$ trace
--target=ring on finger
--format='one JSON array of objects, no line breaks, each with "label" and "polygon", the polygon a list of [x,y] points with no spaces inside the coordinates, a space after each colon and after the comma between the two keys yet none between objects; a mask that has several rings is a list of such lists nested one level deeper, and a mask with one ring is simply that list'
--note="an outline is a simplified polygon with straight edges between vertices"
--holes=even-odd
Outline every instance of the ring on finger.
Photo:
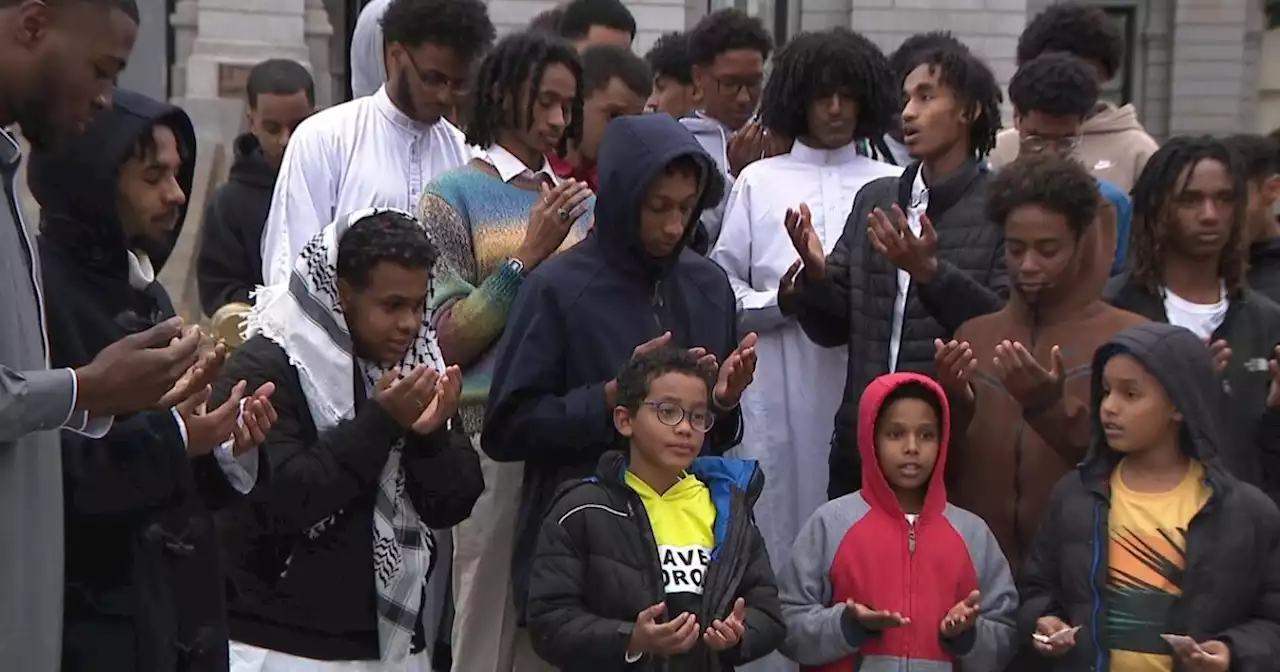
[{"label": "ring on finger", "polygon": [[558,217],[562,220],[569,220],[571,214],[569,210],[562,208],[557,211]]}]

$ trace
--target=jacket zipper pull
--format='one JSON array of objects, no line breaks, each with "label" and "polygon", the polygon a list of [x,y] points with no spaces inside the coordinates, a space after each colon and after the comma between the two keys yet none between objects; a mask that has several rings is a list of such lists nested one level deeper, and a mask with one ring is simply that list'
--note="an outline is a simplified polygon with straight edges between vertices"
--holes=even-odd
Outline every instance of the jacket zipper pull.
[{"label": "jacket zipper pull", "polygon": [[655,281],[652,298],[652,302],[654,306],[659,308],[663,306],[663,299],[661,295],[661,281]]},{"label": "jacket zipper pull", "polygon": [[909,523],[909,528],[908,543],[909,553],[914,554],[916,547],[916,532],[914,523]]}]

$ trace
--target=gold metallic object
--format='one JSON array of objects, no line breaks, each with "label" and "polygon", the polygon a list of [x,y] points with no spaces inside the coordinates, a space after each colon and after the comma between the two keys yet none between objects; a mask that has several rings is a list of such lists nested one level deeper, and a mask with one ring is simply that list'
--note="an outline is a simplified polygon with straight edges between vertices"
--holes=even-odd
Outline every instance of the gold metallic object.
[{"label": "gold metallic object", "polygon": [[218,309],[211,318],[213,339],[225,342],[229,349],[234,349],[243,343],[243,337],[245,322],[251,309],[251,305],[244,303],[229,303]]}]

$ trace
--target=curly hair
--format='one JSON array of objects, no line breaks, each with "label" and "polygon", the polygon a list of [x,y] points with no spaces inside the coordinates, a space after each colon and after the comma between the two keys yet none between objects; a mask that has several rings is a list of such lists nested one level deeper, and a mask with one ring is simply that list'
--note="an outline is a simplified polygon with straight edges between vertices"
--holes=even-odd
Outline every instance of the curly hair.
[{"label": "curly hair", "polygon": [[765,61],[769,58],[774,46],[772,38],[760,19],[751,16],[738,8],[724,8],[705,15],[688,33],[688,46],[690,62],[694,65],[706,66],[713,63],[716,57],[725,52],[736,50],[751,50],[760,52]]},{"label": "curly hair", "polygon": [[994,75],[985,62],[970,52],[944,48],[930,51],[916,52],[906,61],[908,73],[923,65],[929,67],[930,71],[936,73],[940,84],[951,89],[960,104],[967,109],[977,108],[978,115],[971,123],[969,131],[970,149],[975,158],[982,159],[994,149],[996,135],[1002,126],[1000,107],[1003,101],[1003,95]]},{"label": "curly hair", "polygon": [[930,52],[950,49],[965,53],[970,53],[970,49],[949,31],[931,31],[910,36],[887,58],[894,77],[896,86],[900,88],[903,81],[915,66],[911,64],[915,55],[921,52]]},{"label": "curly hair", "polygon": [[1280,146],[1271,137],[1255,134],[1237,134],[1223,138],[1226,144],[1240,159],[1245,172],[1246,180],[1265,180],[1280,172]]},{"label": "curly hair", "polygon": [[1008,94],[1014,110],[1021,114],[1036,112],[1056,117],[1072,117],[1085,118],[1096,106],[1099,94],[1099,86],[1096,78],[1086,63],[1077,57],[1061,52],[1050,52],[1034,58],[1018,68],[1008,85]]},{"label": "curly hair", "polygon": [[447,48],[464,61],[470,61],[493,45],[496,33],[487,11],[487,6],[480,0],[391,0],[380,22],[385,41],[414,48],[429,43]]},{"label": "curly hair", "polygon": [[430,269],[436,261],[438,254],[425,229],[415,220],[397,212],[383,211],[362,219],[349,228],[339,240],[336,269],[338,278],[344,279],[358,290],[368,286],[372,271],[379,263],[388,262],[410,269]]},{"label": "curly hair", "polygon": [[[1242,202],[1246,193],[1245,172],[1240,160],[1222,140],[1207,136],[1179,136],[1170,139],[1150,157],[1131,191],[1133,210],[1130,246],[1133,278],[1153,294],[1159,294],[1164,284],[1164,254],[1168,247],[1169,234],[1166,225],[1174,216],[1175,201],[1178,194],[1185,190],[1191,172],[1201,161],[1217,161],[1226,168],[1237,199]],[[1236,296],[1243,287],[1247,264],[1246,260],[1245,207],[1235,207],[1227,240],[1219,259],[1218,273],[1225,283],[1230,296]],[[1188,178],[1181,177],[1185,170]]]},{"label": "curly hair", "polygon": [[660,36],[643,58],[649,63],[655,77],[669,77],[684,85],[691,85],[693,82],[687,35],[682,32],[670,32]]},{"label": "curly hair", "polygon": [[1121,68],[1124,56],[1124,39],[1117,24],[1102,8],[1077,2],[1060,2],[1051,5],[1034,17],[1021,34],[1016,47],[1016,63],[1020,66],[1047,52],[1066,52],[1088,61],[1102,65],[1108,80]]},{"label": "curly hair", "polygon": [[592,26],[600,26],[628,33],[634,39],[637,27],[634,17],[627,7],[619,0],[571,0],[564,6],[564,11],[559,22],[560,36],[573,40],[586,38]]},{"label": "curly hair", "polygon": [[1025,205],[1038,205],[1048,210],[1062,214],[1077,237],[1094,221],[1100,203],[1096,181],[1079,161],[1051,154],[1022,154],[1013,162],[998,172],[988,184],[986,195],[985,209],[988,220],[1003,228],[1011,212]]},{"label": "curly hair", "polygon": [[779,50],[773,61],[772,70],[763,90],[760,113],[763,125],[788,137],[795,138],[808,134],[807,109],[809,103],[838,92],[852,93],[857,99],[857,119],[855,138],[878,138],[895,125],[899,110],[900,94],[893,81],[888,61],[880,48],[862,35],[844,28],[800,33]]},{"label": "curly hair", "polygon": [[[549,65],[560,64],[572,71],[576,84],[570,119],[557,149],[563,155],[569,143],[577,140],[581,135],[583,88],[583,71],[579,55],[569,43],[560,38],[540,32],[526,32],[507,35],[485,57],[481,64],[473,86],[467,118],[466,139],[469,144],[485,148],[496,142],[500,129],[527,127],[532,124],[534,108],[545,70]],[[527,100],[521,100],[521,92],[527,80],[529,84]],[[508,111],[503,111],[507,101],[511,101]]]},{"label": "curly hair", "polygon": [[707,383],[708,397],[715,383],[710,376],[700,367],[696,358],[686,350],[668,346],[652,352],[633,357],[625,366],[617,377],[617,405],[625,407],[633,413],[637,411],[648,395],[653,381],[660,376],[670,373],[686,374],[700,379]]}]

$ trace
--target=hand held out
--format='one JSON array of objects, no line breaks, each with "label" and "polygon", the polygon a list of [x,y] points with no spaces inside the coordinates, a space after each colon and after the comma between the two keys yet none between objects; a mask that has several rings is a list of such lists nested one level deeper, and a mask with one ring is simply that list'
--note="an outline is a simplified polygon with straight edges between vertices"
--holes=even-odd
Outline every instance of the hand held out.
[{"label": "hand held out", "polygon": [[698,642],[700,631],[696,618],[693,614],[686,612],[667,622],[661,623],[657,621],[666,611],[666,603],[658,603],[647,608],[640,612],[635,621],[627,651],[629,655],[648,655],[671,656],[689,651]]}]

